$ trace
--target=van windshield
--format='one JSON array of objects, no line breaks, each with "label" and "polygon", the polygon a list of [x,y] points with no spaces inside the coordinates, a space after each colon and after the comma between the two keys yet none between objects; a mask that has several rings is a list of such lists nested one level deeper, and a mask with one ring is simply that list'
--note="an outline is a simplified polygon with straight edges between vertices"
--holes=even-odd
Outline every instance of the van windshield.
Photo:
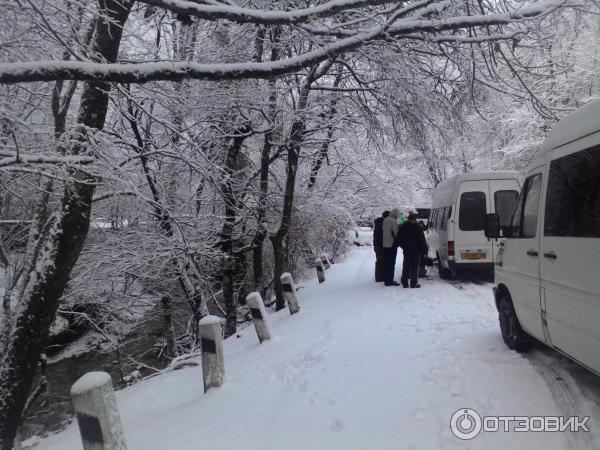
[{"label": "van windshield", "polygon": [[485,192],[476,191],[472,192],[465,192],[461,195],[459,213],[459,228],[463,231],[479,231],[484,229],[486,212],[486,197],[484,193]]}]

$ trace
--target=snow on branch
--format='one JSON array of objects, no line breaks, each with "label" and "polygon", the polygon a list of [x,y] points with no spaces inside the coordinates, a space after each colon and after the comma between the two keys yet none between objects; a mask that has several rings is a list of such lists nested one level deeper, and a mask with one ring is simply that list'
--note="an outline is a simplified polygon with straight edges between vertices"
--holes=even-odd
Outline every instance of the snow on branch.
[{"label": "snow on branch", "polygon": [[331,16],[343,11],[366,6],[375,6],[385,4],[403,3],[403,0],[332,0],[321,5],[312,7],[287,11],[262,10],[225,5],[216,5],[200,4],[193,1],[177,0],[139,0],[143,3],[179,13],[210,20],[224,19],[240,23],[251,23],[267,25],[280,24],[295,24],[309,21],[319,17]]},{"label": "snow on branch", "polygon": [[0,168],[17,164],[83,164],[95,162],[97,160],[93,157],[81,156],[48,156],[26,155],[22,155],[10,157],[0,159]]},{"label": "snow on branch", "polygon": [[380,26],[370,31],[340,40],[331,44],[288,59],[261,63],[252,62],[219,64],[203,64],[192,62],[166,62],[109,64],[74,61],[46,61],[19,63],[0,64],[0,83],[7,84],[25,82],[66,80],[107,81],[125,83],[142,83],[159,80],[179,81],[185,79],[212,80],[227,80],[257,78],[266,78],[293,73],[305,67],[316,64],[341,53],[361,46],[365,42],[373,40],[381,36],[388,27]]},{"label": "snow on branch", "polygon": [[507,25],[513,22],[535,18],[549,13],[562,6],[566,6],[567,0],[547,0],[536,4],[510,13],[452,17],[438,20],[428,20],[424,19],[416,20],[406,20],[389,28],[388,34],[394,36],[404,35],[408,33],[427,32],[437,32],[462,29],[471,27],[475,27],[497,25]]},{"label": "snow on branch", "polygon": [[529,30],[525,29],[521,29],[510,33],[505,33],[487,34],[480,36],[474,37],[455,35],[444,35],[434,36],[409,34],[403,36],[404,38],[437,43],[455,43],[459,44],[468,43],[482,43],[492,41],[500,41],[513,40],[518,38],[525,34],[527,34]]},{"label": "snow on branch", "polygon": [[[202,64],[189,61],[177,62],[121,63],[108,64],[77,61],[46,61],[0,64],[0,83],[8,84],[26,82],[66,80],[105,81],[125,83],[142,83],[161,80],[178,81],[185,79],[192,79],[212,81],[258,78],[268,78],[293,73],[301,69],[335,57],[344,52],[355,49],[368,42],[391,37],[400,38],[408,34],[431,33],[494,25],[505,25],[545,15],[562,6],[567,6],[569,0],[546,0],[509,13],[454,17],[434,20],[407,18],[402,18],[404,8],[400,9],[384,24],[342,39],[303,54],[286,59],[269,62],[248,62],[221,64]],[[422,4],[430,3],[426,0],[422,0]]]},{"label": "snow on branch", "polygon": [[[431,14],[440,13],[452,4],[446,0],[434,2],[430,0],[421,0],[404,6],[401,12],[403,17],[409,13],[416,12],[416,14],[398,21],[388,30],[388,35],[401,37],[409,33],[434,33],[442,31],[450,31],[476,27],[485,27],[495,25],[505,25],[530,19],[534,19],[547,14],[561,7],[572,7],[576,5],[569,0],[545,0],[530,6],[521,8],[514,11],[501,14],[496,14],[461,16],[436,19],[426,19]],[[317,27],[309,25],[302,25],[302,29],[312,34],[342,38],[346,38],[365,31],[359,30],[337,29],[333,30],[326,27]],[[479,38],[485,40],[496,40],[497,35],[490,34]],[[431,42],[438,42],[438,39],[431,38]],[[500,40],[504,39],[503,35],[498,35]]]},{"label": "snow on branch", "polygon": [[94,195],[92,202],[97,202],[108,199],[113,197],[128,196],[137,196],[139,192],[133,191],[111,191],[106,193],[98,194]]}]

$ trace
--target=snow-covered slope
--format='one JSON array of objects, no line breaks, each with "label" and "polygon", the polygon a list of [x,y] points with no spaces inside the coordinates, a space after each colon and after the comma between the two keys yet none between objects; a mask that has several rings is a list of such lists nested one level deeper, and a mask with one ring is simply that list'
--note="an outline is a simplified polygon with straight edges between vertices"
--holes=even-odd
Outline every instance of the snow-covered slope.
[{"label": "snow-covered slope", "polygon": [[[225,342],[226,381],[223,387],[203,394],[201,367],[189,368],[158,376],[116,393],[129,450],[204,449],[256,450],[279,449],[435,449],[468,448],[505,449],[511,448],[546,449],[571,448],[591,442],[589,434],[585,439],[558,433],[483,433],[471,441],[461,441],[451,434],[449,424],[452,414],[460,408],[473,408],[482,415],[561,415],[559,407],[540,372],[525,358],[507,349],[500,338],[490,284],[449,284],[437,279],[423,281],[421,290],[385,287],[372,281],[374,254],[371,247],[356,248],[346,261],[327,270],[327,283],[307,282],[299,292],[301,312],[291,317],[286,310],[270,315],[276,339],[260,345],[252,326]],[[74,422],[66,431],[41,441],[38,448],[53,450],[81,449],[77,426]],[[594,432],[595,421],[587,423]]]}]

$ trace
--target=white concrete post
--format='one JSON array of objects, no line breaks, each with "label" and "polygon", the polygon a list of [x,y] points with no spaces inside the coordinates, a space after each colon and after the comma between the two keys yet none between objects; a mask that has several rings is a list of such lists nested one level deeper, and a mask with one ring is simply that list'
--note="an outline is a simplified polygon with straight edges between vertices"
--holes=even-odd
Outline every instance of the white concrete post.
[{"label": "white concrete post", "polygon": [[284,292],[284,296],[287,302],[289,309],[291,315],[295,314],[300,310],[297,298],[296,292],[296,288],[291,274],[286,272],[282,274],[280,278]]},{"label": "white concrete post", "polygon": [[225,374],[223,348],[222,327],[226,320],[216,316],[209,315],[199,321],[199,333],[201,340],[203,377],[205,394],[211,387],[219,387],[223,384]]},{"label": "white concrete post", "polygon": [[71,393],[72,403],[79,427],[84,450],[126,450],[127,448],[110,375],[105,372],[88,372],[77,380],[71,387]]},{"label": "white concrete post", "polygon": [[325,270],[321,258],[316,258],[315,261],[317,276],[320,284],[321,283],[325,282]]},{"label": "white concrete post", "polygon": [[325,270],[328,270],[331,266],[331,264],[327,254],[326,253],[322,253],[320,256],[320,258],[323,264]]},{"label": "white concrete post", "polygon": [[260,343],[271,338],[272,334],[272,330],[269,322],[263,300],[259,292],[253,292],[247,296],[246,301],[251,313],[253,321],[258,337]]}]

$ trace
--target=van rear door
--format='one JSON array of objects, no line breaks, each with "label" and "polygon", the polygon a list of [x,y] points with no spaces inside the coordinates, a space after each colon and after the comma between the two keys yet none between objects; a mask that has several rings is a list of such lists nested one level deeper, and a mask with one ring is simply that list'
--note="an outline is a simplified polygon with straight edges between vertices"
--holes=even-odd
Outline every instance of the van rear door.
[{"label": "van rear door", "polygon": [[492,246],[484,234],[485,216],[490,209],[489,190],[489,180],[462,181],[459,187],[457,201],[457,212],[454,227],[455,259],[456,263],[489,263],[493,262]]},{"label": "van rear door", "polygon": [[[596,136],[594,144],[587,146],[575,143],[560,151],[555,150],[550,164],[544,216],[544,224],[540,255],[541,269],[542,305],[545,310],[548,329],[552,345],[600,373],[600,277],[599,262],[600,255],[600,146],[600,136]],[[573,146],[582,150],[572,153]]]},{"label": "van rear door", "polygon": [[[500,219],[500,226],[509,226],[521,188],[520,180],[514,179],[507,179],[489,180],[489,187],[491,208],[488,212],[498,214]],[[493,240],[492,251],[495,262],[499,247],[500,240]]]}]

